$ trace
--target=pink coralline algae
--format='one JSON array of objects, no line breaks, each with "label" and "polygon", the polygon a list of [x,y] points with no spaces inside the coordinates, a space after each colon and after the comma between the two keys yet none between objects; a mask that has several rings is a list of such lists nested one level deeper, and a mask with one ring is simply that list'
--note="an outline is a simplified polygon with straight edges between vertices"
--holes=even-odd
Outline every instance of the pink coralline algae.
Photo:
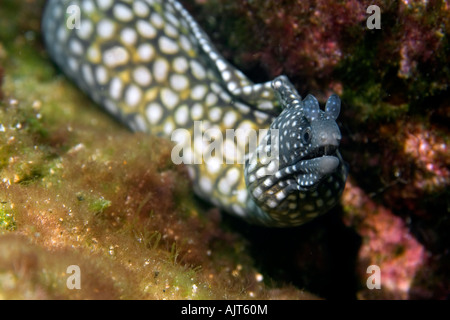
[{"label": "pink coralline algae", "polygon": [[[331,4],[327,1],[308,1],[293,4],[289,7],[274,6],[275,14],[264,17],[265,27],[273,33],[273,42],[279,41],[278,46],[266,46],[261,55],[262,61],[269,66],[276,65],[272,58],[279,56],[279,53],[286,54],[283,68],[287,71],[306,72],[305,77],[312,70],[316,76],[322,77],[330,74],[332,70],[340,61],[345,50],[341,46],[343,30],[350,25],[356,25],[365,19],[365,8],[363,4],[357,1],[349,1],[344,5],[337,5]],[[278,72],[282,70],[272,70]]]},{"label": "pink coralline algae", "polygon": [[[268,74],[270,78],[280,74],[286,74],[292,79],[308,79],[309,87],[317,87],[316,81],[320,83],[327,83],[327,87],[334,69],[345,57],[347,49],[346,41],[355,28],[361,36],[364,32],[366,15],[366,8],[370,3],[353,0],[340,3],[323,0],[317,0],[285,2],[273,1],[256,2],[246,1],[230,3],[224,0],[212,0],[210,1],[195,1],[203,6],[206,18],[201,13],[198,18],[207,31],[212,37],[226,57],[237,63],[241,64],[240,68],[244,70],[256,64],[260,65]],[[221,12],[215,19],[210,19],[212,11]],[[220,34],[226,35],[228,39],[219,40]],[[305,85],[303,80],[299,85]],[[226,46],[222,47],[224,42]]]},{"label": "pink coralline algae", "polygon": [[[346,214],[343,221],[349,226],[354,227],[363,239],[357,260],[357,268],[360,276],[362,289],[358,292],[358,297],[362,299],[407,299],[416,274],[424,264],[427,254],[425,249],[412,235],[402,219],[394,215],[389,209],[377,204],[365,194],[363,190],[354,185],[352,181],[348,181],[343,197]],[[381,272],[381,289],[369,289],[366,285],[366,280],[369,276],[366,271],[370,265],[377,265]]]},{"label": "pink coralline algae", "polygon": [[[436,18],[432,13],[428,12],[427,7],[428,1],[416,0],[412,1],[404,0],[399,2],[399,11],[400,17],[403,27],[403,35],[400,40],[400,66],[398,72],[399,78],[409,78],[417,72],[417,67],[420,62],[425,62],[429,60],[439,48],[442,44],[442,39],[444,36],[444,22],[441,18]],[[430,20],[436,20],[431,23]]]},{"label": "pink coralline algae", "polygon": [[437,136],[435,132],[425,129],[418,125],[415,126],[409,125],[413,128],[408,128],[408,132],[405,141],[404,150],[405,154],[413,158],[417,167],[422,170],[415,170],[414,184],[416,188],[423,190],[431,190],[444,187],[450,185],[450,172],[449,170],[450,160],[448,147],[443,137]]},{"label": "pink coralline algae", "polygon": [[[405,103],[405,96],[415,97],[420,89],[420,98],[448,88],[449,67],[448,39],[450,11],[447,2],[415,0],[389,1],[339,1],[315,0],[283,2],[277,1],[242,1],[232,2],[224,0],[186,1],[186,5],[195,13],[189,5],[196,1],[200,12],[195,15],[224,55],[245,72],[250,71],[258,81],[267,80],[281,74],[287,74],[300,91],[315,91],[322,92],[339,88],[352,99],[367,95],[370,104],[379,103],[389,96],[396,103]],[[374,4],[380,9],[380,29],[371,29],[366,25],[373,12],[366,10]],[[380,85],[385,92],[372,92]]]}]

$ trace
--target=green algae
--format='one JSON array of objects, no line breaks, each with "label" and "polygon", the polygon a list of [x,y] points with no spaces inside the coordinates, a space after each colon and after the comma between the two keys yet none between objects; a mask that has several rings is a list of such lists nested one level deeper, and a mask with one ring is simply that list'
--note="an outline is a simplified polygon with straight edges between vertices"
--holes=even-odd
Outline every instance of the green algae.
[{"label": "green algae", "polygon": [[89,205],[89,209],[95,213],[96,214],[100,214],[107,208],[111,206],[111,201],[107,200],[102,197],[97,199],[96,199]]},{"label": "green algae", "polygon": [[15,216],[13,210],[10,209],[12,208],[7,208],[7,203],[3,201],[0,205],[0,234],[4,231],[12,231],[16,230],[17,226],[16,227]]}]

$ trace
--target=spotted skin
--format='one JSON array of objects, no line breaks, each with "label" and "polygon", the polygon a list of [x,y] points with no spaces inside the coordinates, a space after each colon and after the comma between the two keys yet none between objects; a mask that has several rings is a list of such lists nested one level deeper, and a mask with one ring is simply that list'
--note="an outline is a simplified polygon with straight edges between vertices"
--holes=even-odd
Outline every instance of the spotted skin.
[{"label": "spotted skin", "polygon": [[[337,203],[344,186],[347,173],[337,149],[341,135],[335,121],[339,112],[340,102],[337,96],[331,96],[325,111],[320,110],[316,99],[309,95],[303,102],[286,77],[280,77],[271,82],[255,84],[223,58],[188,12],[176,0],[47,0],[42,26],[44,37],[49,54],[64,73],[96,102],[134,131],[142,131],[170,138],[175,142],[174,154],[187,165],[196,193],[221,208],[250,222],[268,226],[281,227],[299,225],[328,210]],[[275,150],[274,133],[267,128],[280,131],[279,158],[269,163],[259,156],[262,148]],[[80,27],[74,29],[70,24],[74,6],[81,9]],[[250,132],[259,132],[260,143],[255,152],[249,143]],[[218,146],[215,153],[205,157],[204,148],[213,145]],[[316,141],[322,132],[330,132],[326,141]],[[305,128],[309,129],[308,141],[299,145],[305,135]],[[234,129],[235,135],[227,135],[229,129]]]}]

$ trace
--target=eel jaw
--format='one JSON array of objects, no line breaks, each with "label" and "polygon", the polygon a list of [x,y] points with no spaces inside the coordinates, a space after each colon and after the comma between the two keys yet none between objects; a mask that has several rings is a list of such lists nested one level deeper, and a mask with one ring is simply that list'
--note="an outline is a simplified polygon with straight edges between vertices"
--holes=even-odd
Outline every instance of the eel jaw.
[{"label": "eel jaw", "polygon": [[330,145],[328,146],[323,146],[312,152],[309,157],[300,159],[294,166],[295,170],[294,178],[297,183],[297,190],[302,191],[313,191],[322,179],[336,171],[340,163],[340,161],[336,153],[338,148],[334,145]]}]

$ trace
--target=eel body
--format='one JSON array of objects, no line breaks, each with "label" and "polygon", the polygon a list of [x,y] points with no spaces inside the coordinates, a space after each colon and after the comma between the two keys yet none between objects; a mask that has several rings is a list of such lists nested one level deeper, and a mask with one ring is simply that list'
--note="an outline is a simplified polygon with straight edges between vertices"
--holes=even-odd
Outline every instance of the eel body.
[{"label": "eel body", "polygon": [[187,164],[196,194],[226,211],[253,223],[274,227],[286,227],[300,225],[327,211],[338,202],[346,181],[347,171],[338,149],[341,137],[336,121],[340,111],[340,100],[335,94],[329,98],[324,110],[320,109],[318,101],[310,94],[304,100],[284,75],[270,82],[256,85],[220,55],[207,36],[180,3],[174,0],[48,0],[45,8],[42,24],[44,38],[49,54],[63,72],[96,102],[134,131],[142,131],[170,138],[175,144],[172,153],[172,161]]}]

